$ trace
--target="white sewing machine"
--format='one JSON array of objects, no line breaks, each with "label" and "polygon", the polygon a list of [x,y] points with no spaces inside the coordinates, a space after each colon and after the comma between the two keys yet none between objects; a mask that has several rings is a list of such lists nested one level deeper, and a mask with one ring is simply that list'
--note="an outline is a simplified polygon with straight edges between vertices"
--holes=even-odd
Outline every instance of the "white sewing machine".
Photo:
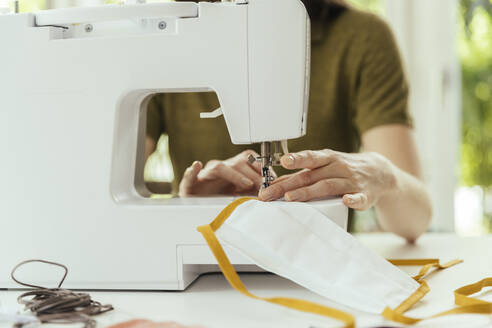
[{"label": "white sewing machine", "polygon": [[[59,262],[68,266],[70,270],[64,287],[87,289],[124,289],[183,290],[202,273],[217,269],[213,257],[195,227],[210,222],[233,197],[150,199],[143,180],[146,103],[150,95],[161,92],[216,91],[222,108],[203,117],[224,115],[232,141],[238,144],[263,142],[265,170],[276,160],[276,151],[269,151],[270,142],[300,137],[305,134],[310,64],[310,23],[305,9],[299,0],[238,0],[234,2],[203,3],[163,3],[105,6],[42,11],[38,13],[0,15],[0,182],[0,288],[20,287],[10,280],[10,270],[23,259],[40,258]],[[346,227],[347,211],[339,199],[311,203],[342,227]],[[18,274],[21,279],[53,286],[59,277],[24,270]],[[241,270],[256,270],[248,260],[228,249],[231,260]]]}]

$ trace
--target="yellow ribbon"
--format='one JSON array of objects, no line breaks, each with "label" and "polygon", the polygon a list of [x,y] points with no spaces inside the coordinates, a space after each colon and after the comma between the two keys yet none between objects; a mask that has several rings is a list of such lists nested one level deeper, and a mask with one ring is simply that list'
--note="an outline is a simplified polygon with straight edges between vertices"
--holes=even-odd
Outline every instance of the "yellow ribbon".
[{"label": "yellow ribbon", "polygon": [[492,286],[492,277],[488,277],[478,282],[468,285],[459,288],[454,291],[455,299],[455,305],[465,306],[479,304],[492,304],[491,302],[486,301],[470,297],[468,296],[480,292],[483,288]]},{"label": "yellow ribbon", "polygon": [[[462,314],[466,313],[487,314],[492,313],[492,303],[474,298],[468,296],[481,291],[484,287],[492,286],[492,278],[484,279],[476,283],[461,287],[455,291],[455,304],[459,307],[425,318],[411,318],[403,314],[411,308],[430,291],[428,284],[423,278],[430,273],[431,269],[440,270],[445,269],[462,262],[461,260],[455,260],[442,264],[436,259],[390,259],[389,262],[395,265],[410,266],[423,265],[417,275],[413,277],[421,286],[398,306],[394,309],[387,307],[382,314],[385,319],[405,324],[411,325],[426,319],[453,314]],[[250,200],[257,199],[250,197],[243,197],[234,201],[221,211],[219,215],[208,225],[199,226],[197,230],[202,234],[214,256],[222,272],[231,286],[242,294],[255,299],[264,301],[300,311],[316,314],[338,320],[344,323],[344,328],[355,328],[355,318],[349,313],[316,303],[298,299],[281,297],[259,297],[249,292],[240,279],[218,240],[215,233],[238,206]]]},{"label": "yellow ribbon", "polygon": [[442,270],[463,262],[463,260],[456,259],[448,262],[444,264],[440,264],[439,259],[388,259],[389,262],[396,266],[418,266],[422,265],[422,267],[417,275],[412,278],[418,282],[422,281],[424,277],[428,274],[431,269],[434,268],[437,270]]},{"label": "yellow ribbon", "polygon": [[402,313],[398,308],[394,309],[386,308],[382,314],[385,319],[409,325],[415,324],[426,319],[435,318],[447,315],[466,314],[492,314],[492,302],[490,302],[470,297],[469,296],[482,290],[483,288],[492,286],[492,278],[486,278],[478,282],[464,286],[455,290],[454,292],[455,298],[455,303],[458,307],[423,318],[414,318],[403,315],[404,311]]},{"label": "yellow ribbon", "polygon": [[307,301],[292,298],[278,297],[269,298],[256,296],[248,291],[240,279],[234,268],[227,257],[215,234],[215,233],[235,209],[236,207],[249,200],[254,199],[245,197],[236,200],[227,206],[217,217],[217,218],[208,225],[200,226],[197,229],[203,236],[216,259],[220,268],[230,285],[239,292],[249,297],[279,305],[289,308],[301,311],[320,315],[339,320],[343,322],[346,328],[355,328],[355,320],[352,315],[342,311],[322,305]]}]

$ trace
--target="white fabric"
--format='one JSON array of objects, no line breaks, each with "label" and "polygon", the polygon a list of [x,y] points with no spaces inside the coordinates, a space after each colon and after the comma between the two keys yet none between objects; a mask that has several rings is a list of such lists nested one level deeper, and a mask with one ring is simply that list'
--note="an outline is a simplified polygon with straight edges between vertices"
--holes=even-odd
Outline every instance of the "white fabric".
[{"label": "white fabric", "polygon": [[373,313],[381,313],[387,305],[393,308],[397,306],[419,287],[418,283],[398,268],[360,244],[352,235],[343,230],[320,212],[306,203],[268,202],[268,203],[253,200],[240,204],[216,233],[220,241],[233,248],[264,269],[291,280],[331,300],[358,310]]}]

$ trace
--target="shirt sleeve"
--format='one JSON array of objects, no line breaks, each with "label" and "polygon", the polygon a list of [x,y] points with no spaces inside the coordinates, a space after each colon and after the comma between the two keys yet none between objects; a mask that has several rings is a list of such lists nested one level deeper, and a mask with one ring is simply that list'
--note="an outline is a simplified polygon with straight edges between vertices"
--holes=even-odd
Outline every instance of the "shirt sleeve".
[{"label": "shirt sleeve", "polygon": [[165,133],[165,124],[163,116],[163,103],[162,99],[163,95],[157,94],[150,99],[147,108],[146,135],[150,137],[157,142],[162,134]]},{"label": "shirt sleeve", "polygon": [[367,29],[363,32],[360,50],[360,65],[358,70],[355,97],[355,125],[361,135],[365,132],[377,126],[392,124],[401,124],[412,127],[413,123],[408,110],[409,92],[401,57],[394,37],[388,25],[379,18],[373,17]]}]

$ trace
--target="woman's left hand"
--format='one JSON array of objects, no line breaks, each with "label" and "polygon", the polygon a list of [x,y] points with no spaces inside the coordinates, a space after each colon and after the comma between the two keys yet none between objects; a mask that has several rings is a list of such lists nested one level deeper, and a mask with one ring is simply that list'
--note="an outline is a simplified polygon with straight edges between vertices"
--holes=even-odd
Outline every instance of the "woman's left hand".
[{"label": "woman's left hand", "polygon": [[327,149],[318,151],[305,151],[284,155],[281,159],[282,166],[287,169],[303,169],[302,171],[281,177],[273,182],[271,186],[260,191],[259,200],[270,201],[284,197],[288,201],[306,201],[333,196],[343,196],[343,201],[346,206],[358,210],[365,210],[376,204],[382,195],[396,190],[397,186],[393,164],[383,156],[377,153],[344,153]]}]

